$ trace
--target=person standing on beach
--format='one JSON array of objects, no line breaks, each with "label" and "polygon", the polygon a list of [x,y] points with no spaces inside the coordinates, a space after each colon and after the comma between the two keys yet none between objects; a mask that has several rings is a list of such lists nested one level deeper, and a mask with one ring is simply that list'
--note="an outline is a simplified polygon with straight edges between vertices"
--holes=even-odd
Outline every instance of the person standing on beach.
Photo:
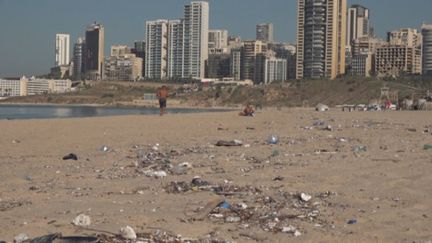
[{"label": "person standing on beach", "polygon": [[160,116],[162,116],[165,112],[166,107],[167,103],[168,93],[168,89],[166,85],[163,85],[162,87],[157,90],[157,96],[159,100],[160,112]]}]

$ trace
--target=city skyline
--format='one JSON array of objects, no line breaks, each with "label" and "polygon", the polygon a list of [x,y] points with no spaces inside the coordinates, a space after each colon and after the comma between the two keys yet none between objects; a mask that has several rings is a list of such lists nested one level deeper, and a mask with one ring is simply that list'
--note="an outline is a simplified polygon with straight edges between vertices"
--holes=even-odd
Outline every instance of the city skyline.
[{"label": "city skyline", "polygon": [[[111,45],[118,44],[125,44],[132,46],[134,40],[143,40],[145,36],[145,21],[154,19],[165,18],[171,19],[180,18],[183,5],[191,1],[148,0],[144,2],[135,0],[128,1],[128,5],[118,1],[108,0],[107,4],[101,5],[96,1],[91,2],[80,0],[72,2],[66,2],[50,0],[42,0],[35,2],[27,0],[18,1],[6,0],[0,0],[0,73],[0,77],[39,74],[48,73],[54,59],[55,33],[67,33],[71,35],[71,45],[76,42],[77,38],[85,36],[85,29],[90,23],[97,21],[104,25],[106,34],[106,42],[105,49],[107,53]],[[227,29],[230,35],[238,35],[245,39],[255,39],[255,25],[265,21],[274,24],[275,41],[281,41],[294,43],[296,39],[296,17],[297,0],[271,0],[263,6],[261,0],[247,0],[248,5],[247,9],[242,8],[246,0],[231,1],[227,0],[210,1],[210,29]],[[359,0],[357,1],[348,1],[348,7],[352,4],[360,4],[370,9],[371,13],[371,23],[379,37],[385,38],[386,32],[396,29],[407,27],[420,29],[422,22],[431,23],[432,18],[428,12],[432,7],[432,1],[426,0],[416,0],[408,2],[400,0],[385,0],[377,2],[372,0]],[[400,13],[405,13],[412,18],[402,18]],[[160,6],[169,4],[169,9]]]}]

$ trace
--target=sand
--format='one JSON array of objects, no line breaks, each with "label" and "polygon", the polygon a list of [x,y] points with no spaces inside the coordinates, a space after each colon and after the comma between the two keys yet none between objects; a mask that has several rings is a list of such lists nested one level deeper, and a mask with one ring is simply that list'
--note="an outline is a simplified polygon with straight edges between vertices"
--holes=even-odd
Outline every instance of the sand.
[{"label": "sand", "polygon": [[[424,242],[432,241],[432,151],[423,150],[424,144],[432,143],[432,134],[423,133],[424,127],[432,124],[431,112],[357,112],[345,113],[338,111],[319,113],[305,109],[270,109],[258,112],[256,117],[239,117],[236,112],[167,115],[163,116],[137,116],[36,120],[0,120],[0,239],[12,241],[14,236],[24,233],[32,237],[58,232],[68,235],[83,235],[95,233],[72,226],[71,222],[80,212],[89,215],[92,221],[91,228],[117,233],[122,226],[130,225],[138,232],[151,232],[158,227],[186,237],[201,237],[211,233],[222,239],[243,242],[263,241],[268,242]],[[255,209],[254,215],[275,210],[273,219],[261,219],[262,225],[254,221],[228,222],[204,216],[203,220],[193,220],[195,214],[210,201],[221,198],[234,205],[242,202]],[[169,175],[162,179],[146,177],[136,154],[166,153],[172,150],[178,151],[169,159],[172,164],[187,162],[193,166],[183,175]],[[172,181],[190,182],[194,176],[200,176],[203,180],[222,185],[249,186],[260,191],[221,196],[209,191],[196,190],[171,194],[163,188]],[[214,147],[217,140],[241,140],[247,146],[231,147]],[[302,235],[296,237],[291,233],[279,232],[281,226],[293,225]],[[317,118],[331,125],[332,131],[322,130],[318,127],[311,128]],[[303,192],[313,196],[310,202],[295,201],[298,194]],[[270,134],[276,134],[279,138],[279,144],[269,145],[266,141]],[[62,156],[75,152],[79,160],[62,160]],[[358,145],[366,146],[367,151],[355,153],[351,150]],[[309,208],[317,209],[316,215],[301,217]],[[103,144],[111,148],[110,152],[99,151]],[[283,208],[271,209],[276,203],[285,203]],[[266,232],[272,221],[278,226]],[[283,218],[284,213],[300,217]],[[350,219],[355,219],[357,224],[346,224]],[[158,143],[158,151],[151,150]]]}]

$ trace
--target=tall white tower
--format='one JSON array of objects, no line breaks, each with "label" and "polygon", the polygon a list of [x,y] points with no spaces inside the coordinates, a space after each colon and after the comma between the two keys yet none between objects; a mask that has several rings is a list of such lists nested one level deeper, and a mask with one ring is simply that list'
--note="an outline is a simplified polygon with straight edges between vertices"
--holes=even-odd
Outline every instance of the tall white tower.
[{"label": "tall white tower", "polygon": [[60,66],[69,65],[70,59],[70,35],[68,34],[56,34],[55,58],[55,65],[56,67]]},{"label": "tall white tower", "polygon": [[209,21],[209,6],[208,2],[202,1],[196,1],[184,7],[184,49],[185,47],[184,56],[184,75],[187,77],[204,78],[205,70],[205,62],[208,58],[208,43]]}]

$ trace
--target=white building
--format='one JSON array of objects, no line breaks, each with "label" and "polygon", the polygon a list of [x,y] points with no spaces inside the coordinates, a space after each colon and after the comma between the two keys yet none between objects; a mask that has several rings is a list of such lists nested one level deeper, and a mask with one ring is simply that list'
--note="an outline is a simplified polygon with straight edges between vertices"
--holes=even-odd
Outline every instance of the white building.
[{"label": "white building", "polygon": [[196,1],[184,7],[184,23],[185,27],[184,44],[184,61],[185,59],[184,68],[184,76],[187,77],[200,78],[200,79],[204,78],[205,72],[205,63],[208,58],[208,42],[209,20],[209,6],[208,2],[202,1]]},{"label": "white building", "polygon": [[166,79],[168,75],[167,65],[168,55],[168,20],[162,19],[154,21],[146,21],[146,52],[145,71],[145,75],[147,78],[158,79]]},{"label": "white building", "polygon": [[0,98],[9,97],[19,96],[23,96],[27,95],[27,88],[26,84],[24,80],[12,80],[0,79]]},{"label": "white building", "polygon": [[228,48],[228,31],[226,30],[209,30],[208,44],[208,48],[211,49],[221,49]]},{"label": "white building", "polygon": [[68,34],[56,34],[55,56],[55,67],[69,65],[70,61],[70,35]]},{"label": "white building", "polygon": [[168,23],[168,47],[167,70],[167,74],[168,78],[180,78],[184,77],[184,62],[185,64],[184,55],[184,22],[181,20],[170,20]]},{"label": "white building", "polygon": [[26,83],[27,93],[26,95],[36,95],[52,93],[62,93],[71,92],[72,82],[71,80],[66,80],[44,79],[40,79],[33,77],[32,76],[29,80],[25,77],[21,78],[22,83]]},{"label": "white building", "polygon": [[264,81],[265,84],[269,84],[275,81],[283,81],[287,80],[287,61],[288,60],[274,57],[269,57],[265,60]]}]

